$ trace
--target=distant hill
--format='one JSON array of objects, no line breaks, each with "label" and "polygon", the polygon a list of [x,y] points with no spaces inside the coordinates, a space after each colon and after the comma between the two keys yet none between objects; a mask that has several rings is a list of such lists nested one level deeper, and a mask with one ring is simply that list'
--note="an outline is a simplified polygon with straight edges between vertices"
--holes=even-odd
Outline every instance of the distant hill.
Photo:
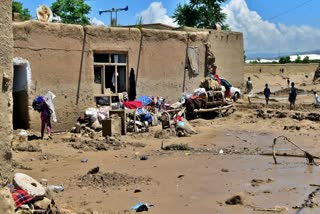
[{"label": "distant hill", "polygon": [[[311,59],[320,59],[320,53],[320,49],[315,49],[317,50],[312,50],[308,51],[291,53],[280,53],[282,54],[274,53],[246,53],[247,60],[255,60],[259,58],[259,59],[272,60],[278,59],[281,57],[286,56],[290,56],[292,57],[297,55],[301,56],[302,60],[304,57],[304,56],[308,55],[309,57]],[[319,55],[319,58],[317,58],[316,54],[317,55]],[[312,57],[309,56],[314,56]]]}]

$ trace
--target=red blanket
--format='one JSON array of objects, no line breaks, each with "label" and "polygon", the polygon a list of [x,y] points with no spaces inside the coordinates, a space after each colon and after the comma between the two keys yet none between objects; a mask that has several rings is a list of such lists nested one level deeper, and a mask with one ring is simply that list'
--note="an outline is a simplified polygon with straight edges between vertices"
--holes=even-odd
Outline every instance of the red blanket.
[{"label": "red blanket", "polygon": [[143,106],[142,102],[140,101],[130,101],[126,102],[123,102],[124,107],[128,108],[129,109],[133,109],[142,108]]},{"label": "red blanket", "polygon": [[32,200],[33,198],[30,196],[29,195],[25,190],[16,189],[12,194],[13,199],[15,203],[16,208],[18,208],[22,205]]}]

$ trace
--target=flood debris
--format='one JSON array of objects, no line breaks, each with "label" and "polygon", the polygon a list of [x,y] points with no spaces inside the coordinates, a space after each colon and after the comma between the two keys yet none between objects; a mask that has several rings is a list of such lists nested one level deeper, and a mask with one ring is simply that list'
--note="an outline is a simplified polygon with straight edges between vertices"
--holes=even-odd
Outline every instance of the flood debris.
[{"label": "flood debris", "polygon": [[95,167],[88,171],[87,174],[94,174],[98,173],[100,169],[98,165],[97,167]]},{"label": "flood debris", "polygon": [[319,207],[320,205],[320,187],[317,188],[317,189],[313,191],[309,194],[307,199],[304,200],[304,204],[303,202],[300,206],[295,206],[291,208],[296,209],[302,210],[304,208],[312,208]]},{"label": "flood debris", "polygon": [[244,205],[246,200],[247,200],[247,195],[243,192],[241,192],[232,196],[224,202],[228,205]]},{"label": "flood debris", "polygon": [[136,211],[137,212],[142,212],[147,211],[152,207],[155,205],[150,205],[146,203],[142,203],[140,202],[138,203],[131,208],[131,209]]},{"label": "flood debris", "polygon": [[273,212],[281,212],[279,213],[283,212],[287,212],[289,211],[288,207],[276,205],[274,208],[260,208],[256,207],[255,206],[254,211],[258,211]]},{"label": "flood debris", "polygon": [[303,149],[296,144],[291,141],[290,139],[285,136],[282,135],[275,138],[274,137],[272,148],[274,163],[277,164],[278,164],[276,157],[276,153],[275,146],[278,139],[282,139],[286,142],[288,142],[295,146],[297,148],[304,153],[304,155],[307,160],[308,164],[313,165],[318,165],[315,161],[314,159],[316,158],[318,159],[320,158],[313,155],[312,155],[308,152]]},{"label": "flood debris", "polygon": [[181,144],[171,144],[167,146],[165,146],[164,148],[163,143],[162,141],[161,148],[163,150],[168,150],[179,151],[177,150],[186,151],[192,150],[194,149],[187,144],[179,143]]},{"label": "flood debris", "polygon": [[301,128],[302,127],[298,126],[293,125],[291,126],[284,126],[284,130],[295,130],[299,131]]},{"label": "flood debris", "polygon": [[252,179],[251,182],[251,186],[254,187],[260,186],[262,184],[269,183],[273,182],[273,179],[271,178],[266,179],[268,180],[258,179]]},{"label": "flood debris", "polygon": [[50,186],[46,187],[47,182],[43,185],[33,178],[25,174],[21,173],[16,173],[11,184],[9,186],[15,206],[15,213],[59,213],[59,210],[56,205],[53,199],[53,194]]}]

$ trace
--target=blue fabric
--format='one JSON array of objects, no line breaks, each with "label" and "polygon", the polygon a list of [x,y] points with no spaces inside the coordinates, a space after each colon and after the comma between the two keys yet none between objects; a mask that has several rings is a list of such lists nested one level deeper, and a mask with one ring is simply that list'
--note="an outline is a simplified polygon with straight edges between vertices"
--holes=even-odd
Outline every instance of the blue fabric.
[{"label": "blue fabric", "polygon": [[137,113],[140,118],[141,122],[148,121],[150,123],[152,123],[152,116],[150,112],[143,108],[138,108],[137,111]]},{"label": "blue fabric", "polygon": [[43,97],[42,96],[38,96],[36,99],[37,104],[38,103],[41,103],[43,101]]},{"label": "blue fabric", "polygon": [[131,208],[133,210],[137,210],[140,206],[144,205],[144,204],[140,202],[138,203]]},{"label": "blue fabric", "polygon": [[148,96],[141,96],[135,100],[140,101],[141,101],[144,107],[145,106],[146,106],[153,102],[153,100]]}]

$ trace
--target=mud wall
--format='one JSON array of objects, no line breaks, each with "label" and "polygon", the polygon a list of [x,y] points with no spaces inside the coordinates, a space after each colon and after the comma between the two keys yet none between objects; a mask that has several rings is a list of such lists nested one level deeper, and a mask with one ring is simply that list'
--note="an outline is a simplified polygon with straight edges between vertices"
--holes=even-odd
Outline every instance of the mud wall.
[{"label": "mud wall", "polygon": [[[192,32],[129,28],[112,28],[88,26],[84,28],[80,26],[59,24],[48,24],[32,21],[14,24],[14,57],[21,57],[30,62],[32,73],[32,79],[29,94],[29,104],[31,105],[32,99],[39,95],[44,95],[49,89],[57,95],[55,105],[59,122],[54,127],[55,131],[69,129],[82,111],[89,106],[94,106],[93,96],[96,92],[96,84],[94,84],[94,73],[93,69],[94,53],[101,51],[108,52],[117,51],[126,52],[128,56],[128,78],[130,69],[134,68],[137,81],[137,96],[144,95],[162,96],[174,103],[180,96],[183,91],[191,92],[198,87],[200,81],[205,77],[205,45],[210,37],[209,32]],[[225,75],[232,71],[227,63],[241,67],[241,60],[232,61],[236,55],[241,59],[243,50],[236,54],[237,48],[229,51],[223,50],[224,54],[231,54],[230,60],[219,59],[219,48],[230,48],[231,44],[223,45],[218,42],[213,45],[218,64],[222,67],[220,75],[232,78],[231,81],[242,82],[243,78],[243,73],[241,69],[237,76]],[[187,69],[186,54],[188,47],[196,47],[199,51],[199,74],[195,75]],[[40,121],[38,113],[30,110],[31,129],[38,129]],[[81,73],[80,66],[83,43],[84,44],[83,65]],[[241,33],[239,38],[232,43],[241,43],[237,46],[242,48]],[[81,82],[78,81],[81,74]],[[210,41],[215,40],[211,37]]]},{"label": "mud wall", "polygon": [[12,140],[12,79],[12,69],[13,65],[12,62],[13,56],[12,52],[13,46],[12,34],[11,13],[11,8],[12,0],[5,0],[1,1],[0,12],[0,27],[1,31],[0,36],[0,82],[1,87],[0,100],[0,153],[0,179],[1,183],[11,172],[11,164],[10,164],[12,155],[11,154],[10,144]]},{"label": "mud wall", "polygon": [[211,50],[215,56],[216,66],[217,64],[217,70],[218,74],[231,82],[235,86],[239,87],[243,84],[244,66],[244,57],[243,50],[244,52],[243,41],[243,34],[238,32],[234,32],[222,31],[211,30],[208,42],[211,46]]},{"label": "mud wall", "polygon": [[281,69],[283,69],[285,74],[289,74],[308,73],[313,72],[317,69],[318,65],[317,63],[303,64],[299,64],[294,63],[290,64],[246,64],[244,67],[245,73],[266,73],[281,74],[280,68]]},{"label": "mud wall", "polygon": [[[57,115],[58,123],[53,123],[53,131],[69,129],[72,125],[72,121],[76,121],[79,116],[79,112],[83,111],[88,106],[92,106],[93,100],[92,84],[93,80],[93,69],[88,62],[90,58],[90,53],[85,50],[83,67],[81,75],[81,80],[79,85],[80,66],[81,56],[84,34],[83,28],[80,26],[72,25],[48,24],[32,21],[33,22],[14,23],[14,53],[15,57],[20,57],[30,62],[32,77],[31,84],[29,87],[28,95],[30,110],[29,109],[30,119],[30,128],[34,130],[40,130],[40,116],[38,112],[32,110],[31,106],[34,98],[40,95],[45,95],[50,89],[56,96],[54,102]],[[77,105],[78,86],[80,87],[78,103]]]}]

